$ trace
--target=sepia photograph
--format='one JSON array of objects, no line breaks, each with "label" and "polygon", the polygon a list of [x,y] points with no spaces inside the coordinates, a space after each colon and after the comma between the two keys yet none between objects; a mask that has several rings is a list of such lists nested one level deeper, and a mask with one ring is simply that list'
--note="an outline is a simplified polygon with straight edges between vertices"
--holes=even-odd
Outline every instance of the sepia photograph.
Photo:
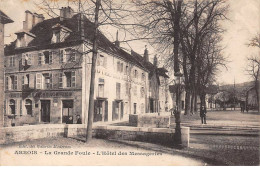
[{"label": "sepia photograph", "polygon": [[260,161],[260,81],[260,0],[255,0],[0,0],[0,166],[260,166]]}]

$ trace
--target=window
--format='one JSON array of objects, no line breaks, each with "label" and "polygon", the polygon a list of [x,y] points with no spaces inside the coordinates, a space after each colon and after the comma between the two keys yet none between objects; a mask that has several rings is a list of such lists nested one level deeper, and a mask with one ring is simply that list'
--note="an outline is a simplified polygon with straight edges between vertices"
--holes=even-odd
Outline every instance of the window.
[{"label": "window", "polygon": [[66,72],[62,73],[59,74],[59,88],[61,88],[66,87],[64,88],[76,87],[76,76],[74,71],[70,72]]},{"label": "window", "polygon": [[17,80],[17,76],[12,75],[11,77],[10,75],[10,79],[11,85],[10,89],[15,90],[17,90],[17,84],[18,84]]},{"label": "window", "polygon": [[76,60],[76,51],[72,50],[74,51],[71,51],[70,56],[70,60],[71,62],[75,62]]},{"label": "window", "polygon": [[104,97],[104,79],[99,78],[98,91],[98,97]]},{"label": "window", "polygon": [[44,51],[43,53],[39,53],[38,56],[38,63],[39,65],[44,64],[52,64],[53,52],[51,51]]},{"label": "window", "polygon": [[32,115],[32,101],[30,99],[26,99],[25,102],[25,107],[27,114],[28,115]]},{"label": "window", "polygon": [[9,65],[10,67],[14,67],[15,65],[15,57],[13,56],[10,57],[10,61]]},{"label": "window", "polygon": [[16,113],[16,105],[15,100],[11,99],[9,102],[9,114],[11,114],[15,115]]},{"label": "window", "polygon": [[30,75],[28,74],[24,75],[22,77],[22,89],[26,89],[29,88],[30,79]]},{"label": "window", "polygon": [[66,51],[64,50],[59,50],[59,63],[62,63],[66,62]]},{"label": "window", "polygon": [[133,93],[136,97],[137,93],[137,86],[134,86],[133,89]]},{"label": "window", "polygon": [[142,73],[142,81],[145,81],[145,75],[146,74]]},{"label": "window", "polygon": [[44,64],[42,63],[43,61],[43,53],[39,52],[41,53],[38,53],[38,65]]},{"label": "window", "polygon": [[119,99],[120,99],[120,92],[121,84],[120,83],[116,83],[116,98]]},{"label": "window", "polygon": [[52,42],[55,43],[59,43],[60,41],[60,31],[54,31],[53,33]]},{"label": "window", "polygon": [[121,66],[121,72],[123,72],[123,64],[122,62],[120,68]]},{"label": "window", "polygon": [[51,51],[45,51],[44,54],[44,59],[43,57],[44,63],[42,64],[52,64],[52,55],[53,55]]},{"label": "window", "polygon": [[120,62],[118,60],[117,65],[117,71],[120,72],[121,68],[120,66]]},{"label": "window", "polygon": [[11,89],[9,87],[9,78],[10,77],[6,76],[5,81],[5,89],[7,90]]},{"label": "window", "polygon": [[25,54],[25,52],[22,56],[22,64],[23,66],[32,65],[32,54]]},{"label": "window", "polygon": [[46,73],[42,75],[44,76],[43,77],[44,87],[42,88],[47,89],[51,89],[52,87],[52,74],[50,73]]},{"label": "window", "polygon": [[137,78],[138,78],[138,71],[136,70],[134,70],[134,77]]},{"label": "window", "polygon": [[128,66],[126,66],[125,69],[125,74],[128,74]]},{"label": "window", "polygon": [[101,55],[99,55],[97,61],[97,66],[102,66],[106,68],[107,62],[107,58],[105,56]]},{"label": "window", "polygon": [[143,98],[145,94],[145,92],[144,87],[141,87],[140,90],[140,96]]}]

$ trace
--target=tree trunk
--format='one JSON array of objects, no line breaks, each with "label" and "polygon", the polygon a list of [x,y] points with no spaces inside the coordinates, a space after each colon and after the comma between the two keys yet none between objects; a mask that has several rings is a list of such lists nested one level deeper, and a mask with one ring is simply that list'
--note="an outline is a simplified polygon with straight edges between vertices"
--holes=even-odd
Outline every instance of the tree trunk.
[{"label": "tree trunk", "polygon": [[195,94],[193,95],[195,95],[194,104],[194,111],[196,114],[198,110],[197,105],[197,92],[195,90]]},{"label": "tree trunk", "polygon": [[258,82],[259,84],[258,79],[256,79],[255,83],[255,87],[257,102],[257,108],[258,112],[260,112],[259,101],[259,86]]},{"label": "tree trunk", "polygon": [[191,114],[194,114],[194,91],[192,91],[191,99],[190,110]]},{"label": "tree trunk", "polygon": [[185,100],[185,110],[184,114],[187,115],[190,113],[190,89],[186,89]]},{"label": "tree trunk", "polygon": [[95,79],[96,66],[97,54],[97,49],[98,31],[98,22],[99,10],[101,2],[101,0],[96,0],[95,17],[94,27],[95,30],[94,35],[92,53],[93,51],[92,59],[91,74],[90,87],[89,104],[88,116],[87,133],[86,140],[87,142],[91,140],[92,138],[92,126],[93,122],[94,106],[94,97]]}]

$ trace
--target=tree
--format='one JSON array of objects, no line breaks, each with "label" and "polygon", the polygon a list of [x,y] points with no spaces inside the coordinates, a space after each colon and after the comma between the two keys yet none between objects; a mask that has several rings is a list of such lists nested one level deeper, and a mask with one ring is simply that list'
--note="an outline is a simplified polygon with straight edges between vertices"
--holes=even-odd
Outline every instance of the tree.
[{"label": "tree", "polygon": [[254,88],[256,93],[257,103],[257,108],[260,113],[259,98],[259,87],[260,83],[259,85],[260,71],[260,60],[259,55],[257,56],[251,56],[247,58],[247,62],[248,62],[246,70],[247,74],[253,79],[254,83]]}]

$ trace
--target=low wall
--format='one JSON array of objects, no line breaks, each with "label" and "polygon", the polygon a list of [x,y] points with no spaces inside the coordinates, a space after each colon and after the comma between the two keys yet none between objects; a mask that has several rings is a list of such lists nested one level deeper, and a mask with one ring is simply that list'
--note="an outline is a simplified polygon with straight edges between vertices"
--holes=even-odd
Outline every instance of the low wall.
[{"label": "low wall", "polygon": [[12,127],[8,127],[0,128],[0,132],[4,134],[2,138],[0,138],[0,144],[7,144],[15,142],[27,141],[37,139],[55,137],[63,137],[78,136],[85,135],[85,126],[81,124],[75,124],[71,125],[63,124],[45,124],[41,125],[33,125]]},{"label": "low wall", "polygon": [[[0,140],[0,144],[9,144],[15,142],[27,141],[44,138],[59,137],[71,137],[86,136],[86,126],[82,124],[78,125],[79,124],[73,124],[69,125],[63,124],[47,124],[45,125],[33,125],[27,126],[11,127],[1,128],[1,133],[3,133],[3,137]],[[157,143],[170,146],[174,146],[174,129],[164,128],[150,128],[138,127],[116,126],[93,126],[93,137],[105,139],[127,140],[132,141],[140,141],[144,142]],[[182,127],[181,131],[182,133],[182,140],[184,148],[189,146],[189,127]]]},{"label": "low wall", "polygon": [[130,126],[140,127],[144,127],[161,128],[165,128],[169,127],[169,120],[170,116],[168,115],[160,115],[160,116],[156,113],[157,114],[152,113],[150,114],[133,114],[129,115],[129,122]]}]

